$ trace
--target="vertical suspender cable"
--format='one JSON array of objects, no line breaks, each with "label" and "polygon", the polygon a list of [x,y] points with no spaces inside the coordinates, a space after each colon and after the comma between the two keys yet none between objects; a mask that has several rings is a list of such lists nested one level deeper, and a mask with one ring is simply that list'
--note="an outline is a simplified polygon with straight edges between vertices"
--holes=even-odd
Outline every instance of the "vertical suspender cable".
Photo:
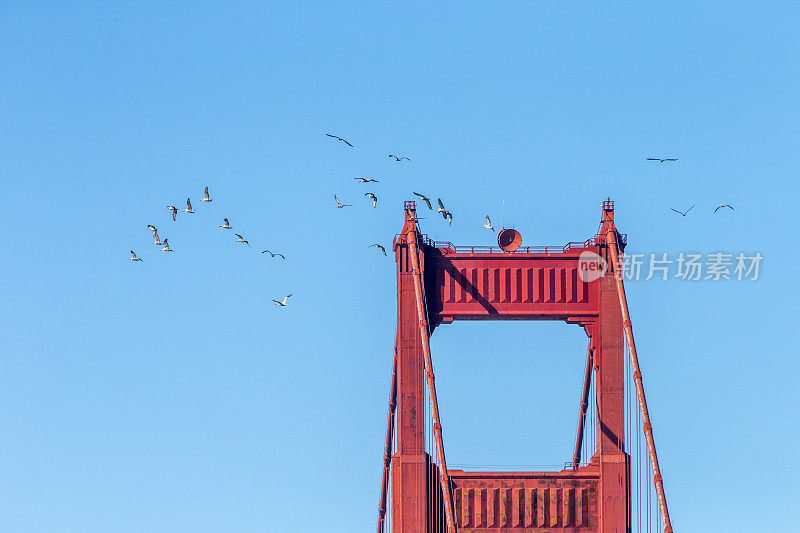
[{"label": "vertical suspender cable", "polygon": [[408,231],[407,236],[408,252],[412,268],[412,273],[417,303],[417,308],[419,323],[419,331],[422,343],[425,366],[425,374],[427,383],[433,430],[436,442],[437,454],[439,465],[441,485],[446,517],[448,533],[456,533],[456,528],[449,479],[449,475],[444,454],[442,432],[439,414],[429,342],[428,322],[424,307],[425,302],[422,293],[422,283],[417,252],[417,234],[413,231]]},{"label": "vertical suspender cable", "polygon": [[397,354],[395,348],[395,354],[393,364],[392,379],[390,389],[390,398],[384,456],[384,462],[380,501],[379,506],[379,518],[378,522],[377,533],[383,533],[384,529],[385,517],[387,509],[387,502],[388,486],[393,444],[395,412],[396,406],[397,382]]},{"label": "vertical suspender cable", "polygon": [[661,513],[664,520],[664,533],[672,533],[673,529],[671,523],[663,487],[663,483],[660,471],[643,385],[627,302],[626,295],[621,274],[616,230],[612,227],[607,231],[607,240],[611,254],[622,314],[624,328],[632,370],[644,428],[644,432],[650,459],[651,467]]}]

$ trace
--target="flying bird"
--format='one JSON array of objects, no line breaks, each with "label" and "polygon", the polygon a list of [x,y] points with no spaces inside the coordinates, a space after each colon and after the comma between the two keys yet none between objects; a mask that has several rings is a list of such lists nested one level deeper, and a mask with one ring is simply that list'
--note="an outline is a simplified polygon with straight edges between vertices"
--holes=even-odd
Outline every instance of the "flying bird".
[{"label": "flying bird", "polygon": [[373,200],[373,209],[375,209],[377,204],[378,199],[376,195],[372,193],[365,193],[365,196],[368,197]]},{"label": "flying bird", "polygon": [[204,198],[201,199],[201,201],[206,202],[211,202],[212,200],[210,196],[208,191],[208,187],[206,185],[204,193]]},{"label": "flying bird", "polygon": [[235,234],[235,235],[238,239],[237,240],[238,243],[243,243],[248,245],[249,246],[250,246],[249,242],[243,238],[243,236],[239,234]]},{"label": "flying bird", "polygon": [[348,206],[353,206],[350,204],[342,204],[341,202],[335,194],[334,197],[337,203],[337,208],[342,208]]},{"label": "flying bird", "polygon": [[733,206],[732,206],[728,204],[719,204],[721,205],[717,206],[714,212],[716,213],[719,209],[726,207],[731,208],[729,209],[734,210]]},{"label": "flying bird", "polygon": [[410,158],[409,158],[405,156],[399,156],[391,154],[388,155],[390,156],[388,157],[393,158],[398,162],[402,161],[404,159],[410,161],[411,161]]},{"label": "flying bird", "polygon": [[419,193],[413,192],[413,194],[417,196],[426,203],[429,209],[432,210],[432,207],[431,202],[429,198]]},{"label": "flying bird", "polygon": [[194,213],[194,212],[191,205],[190,198],[187,198],[187,209],[182,210],[183,212],[190,213]]},{"label": "flying bird", "polygon": [[282,301],[274,300],[273,298],[273,302],[278,306],[284,307],[287,305],[287,301],[292,295],[291,293],[284,297]]},{"label": "flying bird", "polygon": [[482,227],[483,228],[490,229],[493,231],[495,231],[491,223],[490,218],[487,214],[485,218],[486,222]]},{"label": "flying bird", "polygon": [[331,133],[326,133],[326,135],[332,138],[334,138],[345,143],[346,144],[351,147],[353,147],[353,145],[346,140],[336,135],[330,134]]},{"label": "flying bird", "polygon": [[274,253],[268,250],[265,250],[260,253],[268,253],[274,258],[275,256],[279,256],[283,259],[285,260],[286,259],[284,255],[280,253]]},{"label": "flying bird", "polygon": [[169,210],[172,211],[172,216],[174,222],[176,219],[177,214],[178,210],[175,206],[170,206],[172,205],[165,207],[165,210]]},{"label": "flying bird", "polygon": [[686,214],[696,205],[694,205],[685,211],[680,211],[673,208],[669,208],[673,211],[682,215],[682,216],[686,216]]},{"label": "flying bird", "polygon": [[227,218],[224,218],[224,224],[217,227],[227,229],[232,229],[232,228]]},{"label": "flying bird", "polygon": [[437,198],[439,207],[440,208],[436,209],[436,212],[444,213],[447,211],[446,210],[442,201],[440,198]]},{"label": "flying bird", "polygon": [[133,250],[130,250],[132,257],[129,258],[129,260],[134,261],[142,261],[142,259],[138,258],[136,254]]},{"label": "flying bird", "polygon": [[452,225],[452,222],[453,218],[452,213],[446,210],[445,209],[442,213],[444,219],[448,220],[449,221],[449,225]]},{"label": "flying bird", "polygon": [[381,245],[376,243],[369,246],[370,247],[377,247],[383,254],[385,257],[387,254],[385,248]]},{"label": "flying bird", "polygon": [[165,238],[163,244],[164,244],[164,248],[162,248],[162,251],[167,252],[173,252],[173,250],[169,248],[168,240],[169,239]]},{"label": "flying bird", "polygon": [[366,183],[373,182],[377,183],[380,181],[370,178],[368,178],[356,177],[355,180],[358,180],[359,183]]},{"label": "flying bird", "polygon": [[677,158],[646,158],[646,160],[651,161],[659,161],[660,163],[677,161],[679,159]]},{"label": "flying bird", "polygon": [[157,232],[156,228],[153,228],[153,236],[154,240],[153,244],[156,245],[162,245],[162,242],[161,242]]},{"label": "flying bird", "polygon": [[156,231],[156,227],[154,225],[150,224],[148,224],[146,228],[147,229],[151,231]]}]

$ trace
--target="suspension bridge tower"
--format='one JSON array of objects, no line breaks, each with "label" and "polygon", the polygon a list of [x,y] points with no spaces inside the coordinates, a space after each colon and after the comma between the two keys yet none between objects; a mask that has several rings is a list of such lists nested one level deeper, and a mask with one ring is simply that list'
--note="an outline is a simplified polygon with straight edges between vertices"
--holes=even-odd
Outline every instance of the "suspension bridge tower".
[{"label": "suspension bridge tower", "polygon": [[[627,237],[616,229],[613,202],[609,199],[603,203],[601,225],[594,237],[562,246],[521,247],[522,236],[513,228],[498,232],[498,246],[462,247],[430,240],[420,232],[414,201],[404,203],[404,226],[393,242],[397,268],[397,326],[378,518],[378,533],[526,532],[530,531],[624,533],[642,530],[642,484],[653,491],[653,519],[657,529],[672,533],[620,267]],[[580,395],[577,429],[572,459],[560,470],[542,472],[526,471],[472,472],[447,468],[429,338],[437,326],[463,320],[556,320],[581,327],[588,339],[586,368]],[[636,433],[638,451],[628,443]]]}]

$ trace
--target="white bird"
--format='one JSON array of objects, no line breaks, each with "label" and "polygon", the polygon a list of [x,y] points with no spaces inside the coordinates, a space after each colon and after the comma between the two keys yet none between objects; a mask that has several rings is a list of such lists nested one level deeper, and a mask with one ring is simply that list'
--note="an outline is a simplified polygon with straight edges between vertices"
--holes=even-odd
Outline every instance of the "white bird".
[{"label": "white bird", "polygon": [[673,208],[669,208],[673,211],[682,215],[682,216],[686,216],[686,214],[696,205],[694,205],[685,211],[680,211]]},{"label": "white bird", "polygon": [[173,252],[173,250],[169,248],[168,240],[166,237],[164,240],[164,248],[162,248],[162,251],[167,252]]},{"label": "white bird", "polygon": [[280,253],[274,253],[268,250],[265,250],[260,253],[268,253],[274,258],[275,256],[279,256],[283,259],[285,260],[286,259],[284,255]]},{"label": "white bird", "polygon": [[482,227],[482,228],[491,229],[493,232],[494,230],[494,229],[491,223],[490,219],[488,215],[487,214],[485,218],[486,222]]},{"label": "white bird", "polygon": [[243,238],[240,234],[235,234],[235,235],[238,239],[237,238],[237,242],[246,244],[249,246],[250,246],[249,242]]},{"label": "white bird", "polygon": [[369,246],[372,247],[376,247],[380,249],[380,251],[382,251],[384,256],[388,255],[387,254],[385,249],[384,246],[381,245],[376,243]]},{"label": "white bird", "polygon": [[191,205],[190,198],[187,198],[187,209],[182,210],[183,212],[190,213],[194,213],[194,212]]},{"label": "white bird", "polygon": [[138,258],[136,254],[133,250],[129,250],[132,255],[133,256],[129,258],[129,260],[134,261],[142,261],[142,259]]},{"label": "white bird", "polygon": [[201,201],[206,202],[211,202],[212,200],[210,196],[208,191],[208,187],[205,187],[205,189],[204,194],[205,194],[204,198],[201,199]]},{"label": "white bird", "polygon": [[452,213],[446,210],[442,213],[444,219],[448,220],[451,227],[452,223],[453,218]]},{"label": "white bird", "polygon": [[439,198],[437,198],[439,207],[436,211],[437,212],[443,213],[443,217],[444,215],[444,213],[447,212],[447,211],[444,206],[442,200]]},{"label": "white bird", "polygon": [[430,210],[432,210],[433,209],[429,198],[419,193],[413,192],[413,194],[417,196],[425,202]]},{"label": "white bird", "polygon": [[399,156],[391,154],[388,155],[390,156],[388,157],[393,158],[398,162],[402,161],[404,159],[410,161],[411,161],[410,158],[409,158],[405,156]]},{"label": "white bird", "polygon": [[153,236],[154,240],[153,244],[156,245],[162,245],[162,242],[161,242],[156,229],[154,227],[153,232]]},{"label": "white bird", "polygon": [[227,229],[232,229],[232,228],[227,218],[224,218],[224,224],[217,227]]},{"label": "white bird", "polygon": [[169,210],[173,212],[172,213],[173,221],[175,221],[178,210],[175,206],[170,206],[172,205],[165,207],[165,210]]},{"label": "white bird", "polygon": [[733,206],[732,206],[728,204],[721,204],[715,208],[715,213],[720,209],[724,207],[727,207],[731,209],[732,210],[734,210]]},{"label": "white bird", "polygon": [[337,208],[342,208],[348,206],[353,206],[350,204],[342,204],[341,202],[335,194],[334,197],[337,203]]},{"label": "white bird", "polygon": [[368,197],[373,200],[373,209],[375,209],[377,204],[378,199],[376,195],[372,193],[365,193],[365,196]]},{"label": "white bird", "polygon": [[677,158],[646,158],[646,160],[651,161],[659,161],[660,163],[677,161],[679,159]]},{"label": "white bird", "polygon": [[287,305],[287,301],[292,295],[291,293],[284,297],[285,298],[281,301],[276,300],[272,299],[275,304],[275,305],[284,307]]},{"label": "white bird", "polygon": [[355,180],[358,180],[359,183],[366,183],[373,182],[377,183],[380,181],[370,178],[366,178],[356,177]]}]

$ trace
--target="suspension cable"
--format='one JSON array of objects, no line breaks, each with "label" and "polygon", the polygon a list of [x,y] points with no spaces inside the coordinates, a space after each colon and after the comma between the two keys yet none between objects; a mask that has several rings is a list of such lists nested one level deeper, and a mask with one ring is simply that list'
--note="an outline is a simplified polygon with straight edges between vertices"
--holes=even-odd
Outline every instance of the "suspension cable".
[{"label": "suspension cable", "polygon": [[421,274],[417,252],[416,233],[412,230],[407,233],[408,254],[410,258],[416,298],[419,323],[419,331],[422,344],[424,358],[426,379],[433,426],[433,432],[435,437],[440,474],[440,479],[447,523],[447,532],[456,533],[456,525],[452,503],[451,489],[444,451],[441,426],[438,407],[429,341],[429,334],[427,318],[424,308],[425,303],[423,299]]},{"label": "suspension cable", "polygon": [[622,315],[625,335],[628,343],[628,349],[643,425],[650,461],[651,467],[661,513],[664,520],[664,529],[665,533],[673,532],[663,487],[663,483],[657,456],[643,385],[627,302],[619,261],[619,256],[616,229],[612,226],[607,233],[607,240],[613,265]]}]

